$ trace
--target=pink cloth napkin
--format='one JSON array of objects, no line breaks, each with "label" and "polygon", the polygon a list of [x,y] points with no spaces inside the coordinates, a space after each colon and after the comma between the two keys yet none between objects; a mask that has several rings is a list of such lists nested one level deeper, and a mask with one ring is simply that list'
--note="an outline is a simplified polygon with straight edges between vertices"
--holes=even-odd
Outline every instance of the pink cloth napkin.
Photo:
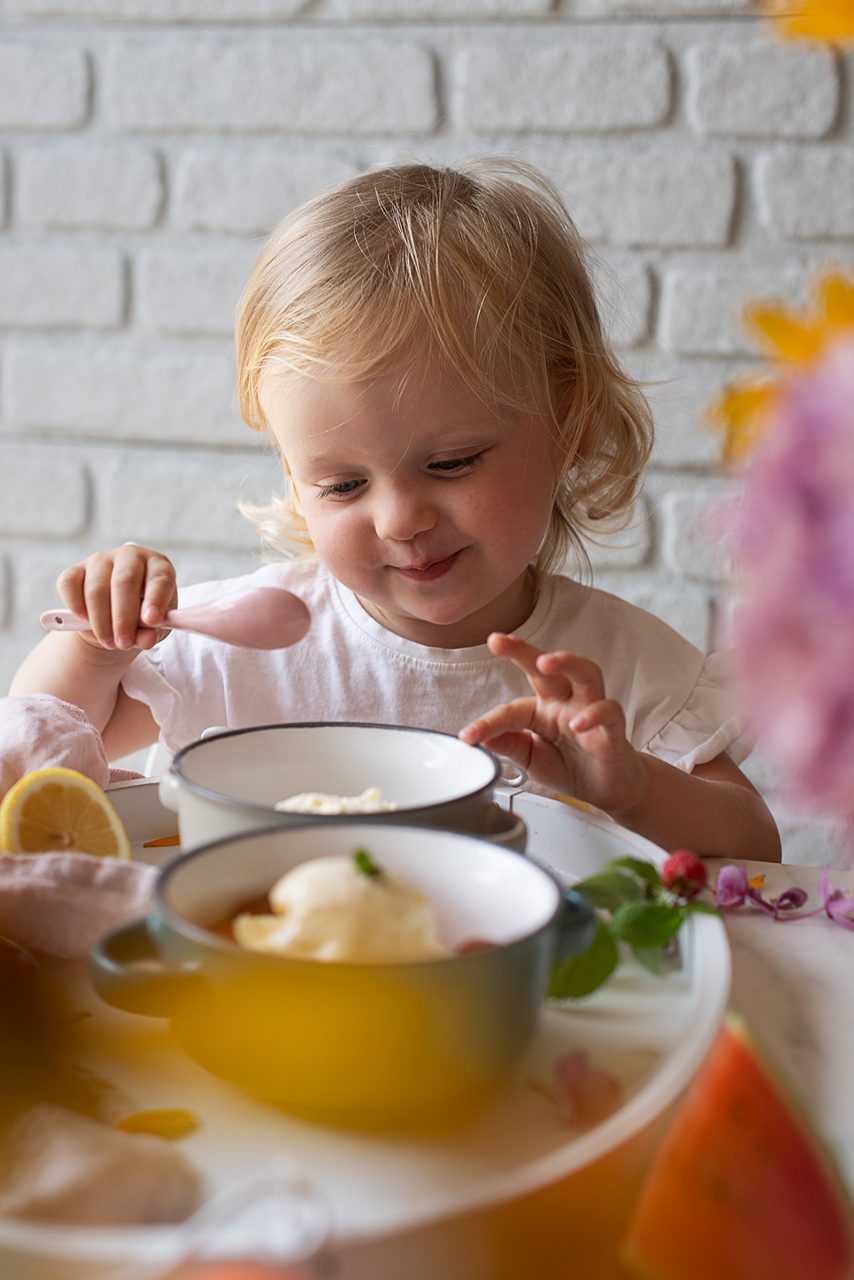
[{"label": "pink cloth napkin", "polygon": [[26,773],[41,768],[64,765],[86,775],[103,787],[109,782],[136,778],[142,775],[130,771],[110,769],[99,732],[80,708],[47,694],[0,697],[0,798]]},{"label": "pink cloth napkin", "polygon": [[[59,851],[24,857],[0,854],[0,933],[30,950],[68,959],[84,957],[99,935],[146,910],[157,869],[150,866]],[[47,694],[0,698],[0,798],[25,774],[43,767],[64,766],[84,774],[102,786],[121,777],[140,777],[132,772],[110,770],[99,732],[80,708]]]},{"label": "pink cloth napkin", "polygon": [[146,912],[158,869],[148,865],[67,852],[54,852],[34,855],[0,855],[0,934],[29,950],[65,959],[83,958],[99,936],[117,926]]}]

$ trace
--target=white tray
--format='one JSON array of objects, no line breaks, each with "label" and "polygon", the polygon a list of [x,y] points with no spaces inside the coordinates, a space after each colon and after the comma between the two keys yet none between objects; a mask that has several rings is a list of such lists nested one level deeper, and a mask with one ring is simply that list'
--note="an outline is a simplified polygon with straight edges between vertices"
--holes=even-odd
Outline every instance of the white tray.
[{"label": "white tray", "polygon": [[[201,1127],[182,1142],[182,1148],[204,1174],[209,1195],[216,1196],[240,1180],[283,1165],[306,1180],[322,1211],[328,1210],[331,1246],[380,1238],[518,1197],[564,1178],[622,1145],[667,1109],[700,1064],[721,1021],[729,992],[729,951],[723,926],[715,916],[697,915],[682,930],[683,969],[660,979],[626,963],[606,986],[586,1000],[544,1010],[538,1035],[516,1079],[498,1100],[454,1133],[428,1137],[367,1136],[311,1125],[253,1101],[207,1074],[172,1045],[166,1023],[112,1011],[91,995],[93,1045],[111,1028],[123,1031],[126,1055],[93,1048],[91,1066],[127,1091],[140,1109],[186,1106],[199,1115]],[[103,1275],[154,1276],[176,1255],[176,1237],[169,1228],[73,1229],[0,1222],[0,1272],[6,1280],[48,1276],[47,1258],[86,1260],[85,1280]],[[609,859],[629,854],[661,862],[662,850],[599,814],[539,796],[521,794],[512,803],[529,826],[529,852],[569,881],[582,877]],[[615,1073],[626,1088],[622,1106],[604,1121],[586,1130],[567,1128],[545,1092],[557,1054],[576,1045],[585,1047],[595,1063]],[[111,795],[128,826],[135,853],[149,861],[163,861],[179,852],[171,847],[142,850],[142,841],[174,831],[174,817],[159,805],[155,784],[148,781],[112,789]],[[41,1257],[40,1270],[26,1270],[27,1257]]]}]

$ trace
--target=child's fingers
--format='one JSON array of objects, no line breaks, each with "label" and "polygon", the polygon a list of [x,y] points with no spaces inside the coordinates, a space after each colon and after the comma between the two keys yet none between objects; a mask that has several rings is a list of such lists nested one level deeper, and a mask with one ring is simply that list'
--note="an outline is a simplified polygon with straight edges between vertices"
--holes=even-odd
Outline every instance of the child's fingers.
[{"label": "child's fingers", "polygon": [[492,633],[487,640],[491,651],[495,656],[507,658],[523,671],[537,694],[543,698],[566,697],[571,695],[571,690],[567,688],[566,682],[562,675],[543,672],[539,665],[540,659],[545,656],[540,649],[516,637],[501,633]]},{"label": "child's fingers", "polygon": [[529,769],[534,749],[534,735],[529,731],[515,731],[498,734],[485,740],[481,744],[497,755],[507,758],[525,770]]},{"label": "child's fingers", "polygon": [[156,627],[163,619],[166,613],[177,604],[176,571],[170,560],[162,554],[151,553],[146,563],[144,587],[141,611],[142,623]]},{"label": "child's fingers", "polygon": [[568,732],[577,736],[595,729],[603,729],[614,739],[625,740],[625,716],[622,706],[614,700],[602,699],[586,706],[580,711],[568,717],[562,727],[564,732]]},{"label": "child's fingers", "polygon": [[119,548],[114,554],[113,569],[110,584],[110,595],[113,635],[116,646],[121,649],[128,649],[134,646],[139,623],[140,601],[145,580],[145,560],[139,553],[141,549],[129,546]]},{"label": "child's fingers", "polygon": [[536,714],[536,700],[532,698],[524,698],[505,703],[492,708],[464,727],[458,735],[461,740],[471,745],[476,745],[503,733],[522,731],[533,728]]},{"label": "child's fingers", "polygon": [[134,647],[143,650],[151,649],[167,633],[154,628],[140,627],[136,632],[134,640]]},{"label": "child's fingers", "polygon": [[111,649],[116,647],[114,642],[112,612],[112,595],[111,584],[113,568],[113,554],[99,552],[87,558],[83,565],[85,576],[83,585],[84,597],[84,605],[83,612],[98,643],[103,647]]},{"label": "child's fingers", "polygon": [[[80,616],[87,618],[94,638],[101,647],[127,649],[132,647],[151,648],[160,637],[156,625],[177,601],[175,570],[166,556],[135,544],[129,543],[112,551],[95,553],[84,561],[63,571],[57,579],[57,588],[66,606]],[[140,615],[144,607],[149,615],[143,620]]]},{"label": "child's fingers", "polygon": [[82,564],[77,564],[64,569],[59,575],[56,582],[57,590],[65,606],[79,616],[86,616],[84,591],[85,569]]},{"label": "child's fingers", "polygon": [[597,664],[588,659],[576,654],[561,651],[541,655],[537,662],[538,671],[544,676],[553,679],[562,678],[568,686],[573,700],[583,704],[596,703],[603,699],[605,691],[601,670]]},{"label": "child's fingers", "polygon": [[580,655],[563,651],[545,653],[519,638],[501,633],[494,633],[489,638],[489,646],[494,655],[508,658],[525,673],[536,693],[544,699],[576,700],[581,703],[588,703],[602,699],[605,693],[601,670],[597,664]]}]

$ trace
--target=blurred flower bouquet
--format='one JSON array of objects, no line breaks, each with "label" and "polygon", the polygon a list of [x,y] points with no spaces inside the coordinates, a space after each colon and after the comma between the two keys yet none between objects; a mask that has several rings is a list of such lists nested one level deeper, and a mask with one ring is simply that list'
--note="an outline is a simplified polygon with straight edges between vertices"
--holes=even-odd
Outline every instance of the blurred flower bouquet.
[{"label": "blurred flower bouquet", "polygon": [[730,532],[740,572],[740,604],[734,620],[733,638],[748,715],[769,756],[783,769],[798,797],[834,815],[854,822],[854,280],[831,274],[819,284],[817,313],[810,317],[772,306],[752,306],[747,317],[775,364],[762,378],[729,388],[712,411],[726,433],[726,457],[742,467],[741,495],[731,511]]}]

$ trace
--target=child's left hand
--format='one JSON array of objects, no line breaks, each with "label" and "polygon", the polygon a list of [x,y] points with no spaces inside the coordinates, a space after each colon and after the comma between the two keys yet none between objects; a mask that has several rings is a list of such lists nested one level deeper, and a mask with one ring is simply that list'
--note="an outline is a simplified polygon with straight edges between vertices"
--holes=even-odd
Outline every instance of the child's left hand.
[{"label": "child's left hand", "polygon": [[466,726],[458,736],[468,744],[480,744],[522,766],[536,783],[588,802],[616,817],[643,803],[650,785],[641,754],[626,740],[624,711],[618,702],[606,698],[601,669],[589,659],[566,652],[543,653],[534,646],[501,632],[490,635],[488,645],[494,655],[511,659],[526,675],[535,695],[499,705]]}]

